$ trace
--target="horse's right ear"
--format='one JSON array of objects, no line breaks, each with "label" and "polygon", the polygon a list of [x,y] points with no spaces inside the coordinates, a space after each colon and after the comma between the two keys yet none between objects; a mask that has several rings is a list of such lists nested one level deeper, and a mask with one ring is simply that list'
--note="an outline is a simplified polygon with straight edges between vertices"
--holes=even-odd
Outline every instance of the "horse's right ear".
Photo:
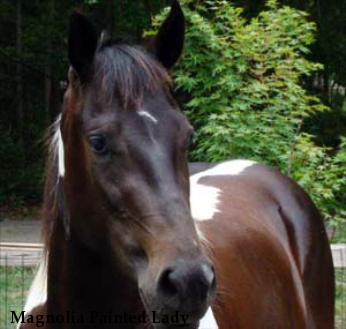
[{"label": "horse's right ear", "polygon": [[96,30],[92,24],[79,10],[75,10],[72,15],[70,20],[68,42],[68,55],[69,61],[75,72],[81,80],[86,78],[93,62],[98,43]]}]

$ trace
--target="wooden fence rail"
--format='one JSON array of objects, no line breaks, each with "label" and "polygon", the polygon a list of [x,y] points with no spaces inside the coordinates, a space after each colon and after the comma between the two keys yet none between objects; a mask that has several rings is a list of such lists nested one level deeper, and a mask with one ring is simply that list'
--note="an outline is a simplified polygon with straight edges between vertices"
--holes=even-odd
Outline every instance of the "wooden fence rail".
[{"label": "wooden fence rail", "polygon": [[[36,266],[39,262],[41,258],[43,249],[43,245],[35,243],[9,243],[0,243],[0,266]],[[346,268],[346,244],[332,244],[331,247],[333,256],[334,266],[336,268]]]}]

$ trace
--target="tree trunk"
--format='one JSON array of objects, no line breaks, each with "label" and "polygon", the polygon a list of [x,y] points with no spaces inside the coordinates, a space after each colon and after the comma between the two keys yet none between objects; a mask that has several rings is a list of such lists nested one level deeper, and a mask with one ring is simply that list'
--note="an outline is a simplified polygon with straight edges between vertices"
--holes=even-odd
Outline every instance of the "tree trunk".
[{"label": "tree trunk", "polygon": [[[47,127],[52,121],[51,115],[52,111],[51,107],[53,103],[52,98],[52,62],[51,58],[52,54],[52,40],[51,36],[52,28],[48,28],[47,43],[46,63],[44,83],[45,93],[44,107],[45,113],[45,122]],[[55,0],[50,0],[49,5],[49,24],[52,24],[54,15],[55,4]]]},{"label": "tree trunk", "polygon": [[324,68],[323,75],[323,95],[324,103],[329,106],[330,104],[330,95],[329,80],[329,76],[325,69]]},{"label": "tree trunk", "polygon": [[107,27],[107,31],[112,39],[113,38],[114,38],[115,27],[114,12],[115,8],[114,4],[114,0],[108,0],[106,6],[106,15]]},{"label": "tree trunk", "polygon": [[24,119],[23,106],[23,95],[22,66],[21,61],[23,53],[22,31],[22,4],[21,0],[17,0],[16,7],[17,20],[16,29],[17,34],[16,47],[16,53],[18,60],[16,66],[16,72],[17,84],[16,88],[17,108],[17,131],[18,141],[17,139],[19,150],[20,150],[20,154],[24,154],[24,147],[23,124]]}]

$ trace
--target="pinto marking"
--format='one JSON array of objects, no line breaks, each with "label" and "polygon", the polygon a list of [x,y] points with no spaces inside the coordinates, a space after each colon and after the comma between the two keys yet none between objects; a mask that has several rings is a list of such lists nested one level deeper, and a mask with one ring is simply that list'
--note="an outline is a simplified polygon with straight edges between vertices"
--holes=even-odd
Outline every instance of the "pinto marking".
[{"label": "pinto marking", "polygon": [[218,206],[221,193],[221,189],[211,186],[204,185],[198,181],[202,178],[210,176],[218,176],[229,175],[234,176],[242,174],[246,169],[256,164],[256,162],[245,160],[234,160],[221,163],[212,168],[194,175],[190,177],[190,200],[192,217],[197,221],[212,220],[215,214],[219,212]]},{"label": "pinto marking", "polygon": [[218,326],[212,310],[211,307],[209,307],[206,313],[200,321],[198,329],[218,329]]},{"label": "pinto marking", "polygon": [[155,124],[159,123],[158,122],[158,121],[153,115],[146,111],[142,110],[137,112],[139,115],[148,119]]},{"label": "pinto marking", "polygon": [[220,193],[220,189],[214,187],[202,185],[197,183],[197,179],[196,181],[191,180],[194,178],[191,178],[190,183],[191,183],[190,187],[191,191],[190,200],[192,217],[196,220],[200,221],[207,220],[211,220],[216,213],[219,212],[218,207]]},{"label": "pinto marking", "polygon": [[[213,219],[214,215],[221,211],[218,209],[219,197],[222,191],[215,187],[203,185],[199,180],[204,177],[212,176],[233,175],[233,176],[242,174],[246,169],[256,164],[256,162],[245,160],[234,160],[222,163],[212,168],[194,175],[190,177],[190,198],[191,210],[193,218],[198,221],[209,220]],[[217,323],[211,307],[210,307],[201,320],[198,329],[218,329]],[[199,237],[205,242],[206,239],[200,231],[196,225],[196,227]]]}]

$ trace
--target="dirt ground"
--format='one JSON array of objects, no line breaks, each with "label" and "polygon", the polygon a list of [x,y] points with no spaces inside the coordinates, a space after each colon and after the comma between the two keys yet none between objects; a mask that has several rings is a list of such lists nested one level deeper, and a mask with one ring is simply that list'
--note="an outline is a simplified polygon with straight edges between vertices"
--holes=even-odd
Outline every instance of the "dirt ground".
[{"label": "dirt ground", "polygon": [[10,219],[0,219],[0,242],[7,242],[30,243],[41,243],[41,221],[37,219],[26,218],[24,219]]}]

